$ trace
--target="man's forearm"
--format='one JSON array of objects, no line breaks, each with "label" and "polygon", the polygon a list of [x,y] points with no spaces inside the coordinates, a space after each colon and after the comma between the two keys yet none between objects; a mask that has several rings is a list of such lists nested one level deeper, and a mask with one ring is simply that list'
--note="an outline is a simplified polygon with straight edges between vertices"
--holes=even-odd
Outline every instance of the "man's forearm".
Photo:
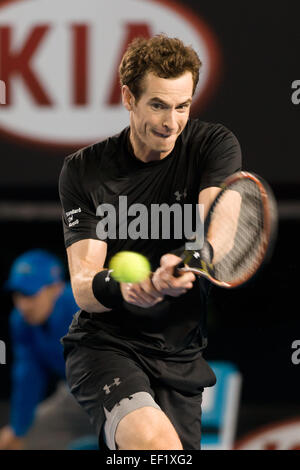
[{"label": "man's forearm", "polygon": [[92,313],[92,312],[101,313],[111,310],[100,303],[95,297],[93,293],[92,285],[94,277],[97,273],[93,273],[87,272],[86,273],[82,272],[75,277],[71,281],[73,292],[77,305],[83,310]]},{"label": "man's forearm", "polygon": [[211,219],[211,221],[207,236],[207,239],[213,247],[214,253],[213,263],[216,264],[232,249],[238,224],[239,215],[241,206],[241,197],[239,193],[235,191],[227,191],[213,213]]}]

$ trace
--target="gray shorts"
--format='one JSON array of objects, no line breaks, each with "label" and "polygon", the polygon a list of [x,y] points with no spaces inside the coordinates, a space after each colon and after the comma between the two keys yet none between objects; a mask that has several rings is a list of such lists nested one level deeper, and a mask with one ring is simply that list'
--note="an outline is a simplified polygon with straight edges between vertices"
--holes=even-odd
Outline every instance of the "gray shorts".
[{"label": "gray shorts", "polygon": [[132,395],[128,398],[124,398],[112,408],[111,412],[104,408],[106,419],[103,430],[104,434],[103,437],[106,443],[107,447],[111,450],[116,450],[115,434],[117,427],[120,422],[122,418],[131,412],[140,408],[147,407],[153,407],[160,410],[162,409],[159,406],[148,392],[137,392]]}]

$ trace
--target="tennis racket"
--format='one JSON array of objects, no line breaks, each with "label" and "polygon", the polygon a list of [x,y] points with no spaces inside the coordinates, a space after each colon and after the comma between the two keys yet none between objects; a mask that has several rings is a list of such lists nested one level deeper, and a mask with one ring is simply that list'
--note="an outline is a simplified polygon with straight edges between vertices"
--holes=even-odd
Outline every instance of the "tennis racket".
[{"label": "tennis racket", "polygon": [[[270,258],[277,237],[277,207],[274,195],[269,185],[260,177],[255,174],[243,171],[234,174],[225,180],[221,190],[211,207],[204,223],[204,244],[202,249],[185,250],[180,256],[183,260],[176,268],[175,272],[176,276],[189,271],[206,278],[215,285],[226,288],[235,288],[247,282],[257,271],[264,262]],[[212,257],[207,256],[208,251],[207,247],[213,247]]]}]

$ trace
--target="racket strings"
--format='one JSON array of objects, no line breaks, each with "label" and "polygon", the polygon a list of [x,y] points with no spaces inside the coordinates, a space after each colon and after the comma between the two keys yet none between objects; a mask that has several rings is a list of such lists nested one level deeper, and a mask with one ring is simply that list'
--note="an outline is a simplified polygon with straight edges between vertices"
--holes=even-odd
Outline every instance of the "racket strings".
[{"label": "racket strings", "polygon": [[[236,192],[240,197],[240,202],[239,211],[233,211],[232,204],[228,204],[229,198],[225,204],[226,190],[216,205],[212,217],[218,212],[222,211],[222,225],[220,228],[220,240],[223,240],[223,255],[215,264],[215,276],[217,280],[228,282],[233,282],[243,277],[250,272],[254,272],[260,263],[263,250],[262,238],[264,229],[264,221],[263,206],[260,191],[256,183],[249,179],[244,180],[239,180],[230,186],[230,190]],[[235,223],[235,233],[233,241],[229,250],[226,247],[226,239],[232,237],[232,228]]]}]

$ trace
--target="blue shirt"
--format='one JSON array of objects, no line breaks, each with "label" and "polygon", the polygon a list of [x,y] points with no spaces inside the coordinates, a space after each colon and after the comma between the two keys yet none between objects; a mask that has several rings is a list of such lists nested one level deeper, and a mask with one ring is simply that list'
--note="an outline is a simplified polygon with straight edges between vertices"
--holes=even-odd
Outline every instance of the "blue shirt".
[{"label": "blue shirt", "polygon": [[63,348],[59,339],[66,334],[73,316],[79,308],[75,302],[70,284],[67,283],[55,304],[52,312],[46,322],[41,325],[31,325],[26,322],[19,310],[14,308],[10,316],[10,325],[14,360],[12,370],[11,420],[10,424],[17,436],[23,436],[27,432],[33,421],[36,407],[46,396],[50,378],[54,376],[65,379],[65,364],[63,354]]}]

